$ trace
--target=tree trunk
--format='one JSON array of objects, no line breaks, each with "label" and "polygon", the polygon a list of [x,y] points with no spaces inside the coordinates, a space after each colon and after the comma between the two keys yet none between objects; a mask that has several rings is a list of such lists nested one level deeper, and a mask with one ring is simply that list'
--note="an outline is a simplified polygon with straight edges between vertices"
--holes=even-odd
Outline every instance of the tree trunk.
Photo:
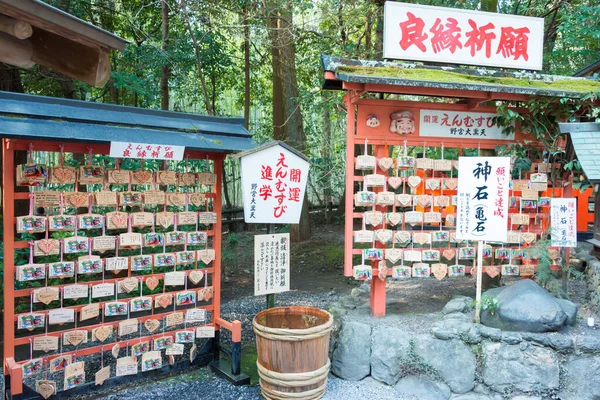
[{"label": "tree trunk", "polygon": [[[273,68],[273,104],[274,138],[283,140],[296,149],[302,152],[305,150],[305,140],[299,98],[295,61],[295,41],[293,33],[293,7],[290,0],[275,1],[270,5],[276,5],[271,10],[269,21],[272,44]],[[311,234],[310,217],[308,207],[308,196],[305,196],[300,220],[298,225],[291,225],[291,241],[302,241],[310,239]]]},{"label": "tree trunk", "polygon": [[24,93],[21,77],[18,68],[11,66],[6,64],[0,63],[0,90],[2,91]]},{"label": "tree trunk", "polygon": [[376,24],[376,32],[375,49],[376,53],[375,55],[375,59],[383,59],[383,30],[384,26],[383,19],[383,6],[386,0],[374,0],[377,7],[375,13],[377,21]]},{"label": "tree trunk", "polygon": [[[165,59],[162,69],[160,85],[161,97],[161,110],[169,110],[169,79],[171,71],[167,59]],[[167,0],[161,0],[162,24],[162,38],[161,50],[164,55],[168,51],[169,39],[169,20]]]},{"label": "tree trunk", "polygon": [[201,58],[199,45],[192,28],[187,10],[187,5],[185,0],[181,0],[181,7],[184,21],[192,41],[195,53],[197,66],[197,70],[198,76],[200,80],[204,98],[205,106],[209,115],[215,115],[214,110],[212,106],[211,98],[207,88],[206,81],[203,70],[203,66]]},{"label": "tree trunk", "polygon": [[244,14],[244,74],[245,78],[244,87],[245,91],[244,106],[244,125],[247,130],[249,127],[250,110],[251,102],[251,88],[250,65],[250,32],[249,19],[248,8],[246,5],[243,10]]},{"label": "tree trunk", "polygon": [[496,13],[498,12],[498,0],[481,0],[481,11],[484,11]]}]

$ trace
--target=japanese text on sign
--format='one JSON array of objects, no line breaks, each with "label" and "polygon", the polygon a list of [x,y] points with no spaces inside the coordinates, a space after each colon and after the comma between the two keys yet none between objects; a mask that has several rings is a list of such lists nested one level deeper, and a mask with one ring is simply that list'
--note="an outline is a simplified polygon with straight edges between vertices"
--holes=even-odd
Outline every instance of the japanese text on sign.
[{"label": "japanese text on sign", "polygon": [[145,159],[168,160],[182,160],[185,148],[185,146],[162,145],[126,142],[111,142],[110,151],[110,156],[117,158],[132,158]]},{"label": "japanese text on sign", "polygon": [[459,157],[458,201],[457,210],[457,238],[465,240],[480,240],[502,242],[506,242],[507,234],[508,208],[508,189],[510,178],[510,157]]},{"label": "japanese text on sign", "polygon": [[290,276],[289,263],[290,241],[289,233],[277,234],[259,235],[255,236],[254,258],[255,272],[254,274],[255,278],[254,295],[259,295],[279,293],[289,291],[289,284]]},{"label": "japanese text on sign", "polygon": [[495,124],[493,120],[496,114],[490,113],[484,113],[462,112],[439,110],[420,110],[420,136],[477,139],[502,140],[514,140],[514,132],[507,135],[502,132],[502,128]]},{"label": "japanese text on sign", "polygon": [[551,245],[559,247],[577,247],[577,215],[576,198],[551,198]]},{"label": "japanese text on sign", "polygon": [[308,162],[281,146],[277,145],[242,157],[242,189],[243,193],[245,222],[250,223],[298,223],[300,216],[308,178]]},{"label": "japanese text on sign", "polygon": [[542,62],[544,18],[537,18],[428,6],[395,2],[386,2],[384,7],[384,58],[390,58],[465,64],[467,59],[469,64],[509,68],[542,70]]}]

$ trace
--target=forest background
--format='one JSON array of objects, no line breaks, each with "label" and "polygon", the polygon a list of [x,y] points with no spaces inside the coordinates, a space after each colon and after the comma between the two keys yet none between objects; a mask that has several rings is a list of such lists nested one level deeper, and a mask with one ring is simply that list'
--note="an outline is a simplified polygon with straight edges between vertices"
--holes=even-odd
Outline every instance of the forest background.
[{"label": "forest background", "polygon": [[[321,53],[348,58],[382,59],[383,0],[46,0],[52,5],[126,39],[130,42],[123,53],[115,52],[111,55],[112,71],[111,79],[103,89],[96,89],[39,66],[24,71],[0,63],[0,90],[156,109],[224,116],[243,116],[256,142],[261,143],[273,138],[286,141],[307,155],[312,164],[305,210],[311,205],[343,204],[345,156],[345,107],[342,100],[343,93],[321,91],[322,73],[320,59]],[[596,0],[502,0],[423,0],[410,3],[489,11],[545,18],[543,73],[569,75],[600,58],[600,6]],[[225,166],[224,205],[227,210],[242,207],[238,160],[226,159]],[[304,212],[301,224],[293,234],[300,239],[311,237],[308,213]],[[412,100],[429,101],[411,96]]]}]

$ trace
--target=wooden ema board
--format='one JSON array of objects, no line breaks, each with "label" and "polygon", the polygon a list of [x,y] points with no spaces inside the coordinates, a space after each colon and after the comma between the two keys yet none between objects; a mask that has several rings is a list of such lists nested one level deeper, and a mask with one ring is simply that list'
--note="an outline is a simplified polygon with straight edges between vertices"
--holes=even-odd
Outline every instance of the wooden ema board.
[{"label": "wooden ema board", "polygon": [[[202,191],[206,200],[202,208],[194,211],[199,222],[197,226],[186,229],[180,225],[178,231],[203,231],[207,237],[206,244],[194,247],[190,245],[188,250],[214,250],[214,256],[185,265],[178,262],[176,266],[164,267],[155,266],[145,271],[132,271],[130,260],[126,269],[119,271],[105,270],[101,273],[89,274],[80,273],[79,266],[75,265],[75,277],[23,280],[21,267],[15,266],[15,251],[20,250],[19,258],[23,258],[23,250],[30,250],[30,243],[46,238],[46,231],[27,235],[35,240],[22,241],[22,233],[15,233],[15,222],[23,213],[15,215],[15,202],[28,203],[32,200],[27,189],[15,185],[15,151],[27,151],[33,146],[34,151],[59,152],[59,144],[50,142],[10,140],[3,139],[3,162],[4,244],[5,257],[4,270],[4,374],[10,376],[10,389],[13,396],[23,393],[23,366],[30,358],[30,351],[33,359],[42,357],[45,363],[62,355],[80,357],[99,353],[104,349],[106,357],[117,343],[123,350],[144,340],[151,341],[164,335],[175,335],[175,331],[192,330],[198,326],[216,329],[224,327],[232,331],[234,341],[241,341],[241,325],[237,320],[232,323],[223,320],[220,315],[221,267],[221,166],[224,155],[191,151],[186,152],[186,158],[206,160],[217,180],[215,185],[195,185],[185,188],[175,185],[169,187],[159,186],[160,190],[188,192]],[[140,282],[143,288],[143,298],[151,299],[149,310],[142,312],[130,311],[128,315],[119,317],[105,315],[106,305],[116,301],[128,303],[139,296]],[[190,309],[206,310],[204,322],[179,324],[156,330],[147,329],[145,323],[150,320],[182,322],[174,317],[180,312],[185,313]],[[91,299],[92,303],[99,306],[99,313],[87,308],[92,286],[100,284],[113,285],[115,294],[120,282],[132,279],[132,295],[125,291],[112,296]],[[64,144],[64,153],[109,154],[109,145]],[[79,215],[91,212],[104,216],[109,211],[115,211],[116,207],[84,206],[75,209],[64,204],[64,214]],[[44,327],[32,330],[19,328],[18,320],[32,312],[44,316]],[[46,287],[57,290],[60,301],[50,301],[48,305],[40,302],[31,303],[34,291]],[[50,314],[61,308],[74,311],[75,322],[48,326]],[[47,351],[30,349],[34,341],[47,336],[58,338],[60,344],[56,350]],[[76,283],[87,287],[88,296],[81,296],[78,301],[64,298],[65,288]],[[119,338],[119,324],[128,318],[137,319],[136,334]],[[185,274],[183,285],[162,287],[166,275],[176,270]],[[75,330],[86,332],[87,342],[73,345],[64,339],[64,333]],[[42,266],[48,275],[48,265],[60,259],[59,255],[47,252],[51,255],[34,256],[33,262]],[[164,211],[163,205],[153,209],[146,205],[143,211],[140,206],[118,207],[118,211],[129,214],[140,211],[155,213]],[[79,193],[88,196],[87,188],[91,193],[110,188],[105,179],[104,185],[77,185]],[[102,327],[110,327],[113,335],[102,341],[92,337],[92,331]],[[76,186],[47,184],[38,189],[53,191],[73,191]],[[91,255],[100,257],[104,265],[106,258],[115,256],[115,250],[104,252],[92,251]],[[72,255],[63,253],[64,261],[84,261],[78,258],[88,256],[89,252]],[[173,298],[171,305],[164,307],[158,302],[163,294],[171,294]],[[79,234],[89,237],[101,236],[102,230],[79,230]],[[133,250],[119,248],[120,256],[131,256],[139,254],[140,247]],[[212,211],[217,219],[207,223],[201,213],[205,211]],[[163,230],[156,221],[156,231],[164,232],[164,237],[174,230],[173,224]],[[111,230],[105,229],[105,235],[127,234],[127,229]],[[131,227],[131,233],[150,232],[151,228]],[[184,245],[172,245],[167,252],[184,251]],[[128,185],[112,186],[111,190],[131,191]],[[204,299],[199,291],[206,288],[205,293],[212,288],[212,297]],[[60,212],[58,207],[47,207],[46,214],[52,215]],[[150,246],[143,246],[143,254],[157,253]],[[133,188],[142,192],[152,189],[150,185],[139,186]],[[190,301],[191,296],[181,296],[187,292],[196,292],[196,301]],[[168,206],[167,211],[184,211],[181,207],[177,208]],[[66,239],[61,239],[60,246],[64,249]],[[90,319],[80,320],[89,311]],[[200,279],[197,271],[202,271],[204,276]],[[175,304],[179,294],[180,304]],[[36,379],[44,379],[42,374]],[[144,330],[139,328],[144,323]]]},{"label": "wooden ema board", "polygon": [[[451,227],[447,222],[447,216],[456,216],[456,210],[451,200],[456,193],[456,187],[443,189],[427,185],[427,179],[439,179],[441,187],[443,178],[457,178],[457,170],[452,167],[452,172],[418,168],[406,168],[397,170],[400,180],[407,183],[410,176],[419,176],[411,180],[414,185],[420,179],[420,183],[412,190],[408,184],[400,184],[396,190],[389,183],[389,178],[396,175],[395,168],[400,165],[398,158],[404,156],[404,145],[415,156],[427,149],[427,157],[440,159],[442,145],[446,155],[451,154],[451,149],[458,149],[458,156],[463,155],[463,149],[477,150],[493,150],[499,145],[524,140],[523,134],[517,132],[514,140],[493,140],[470,137],[435,137],[420,135],[419,114],[422,108],[444,112],[460,111],[470,112],[468,104],[447,104],[358,99],[351,101],[350,93],[344,97],[349,110],[347,124],[346,194],[345,209],[345,255],[344,276],[354,276],[354,266],[363,265],[363,249],[392,249],[391,242],[385,244],[378,240],[376,230],[392,230],[392,242],[397,231],[410,231],[411,241],[405,245],[397,243],[394,247],[400,249],[417,250],[423,259],[427,250],[439,250],[439,260],[423,260],[419,262],[408,262],[394,255],[394,262],[387,261],[387,271],[383,270],[389,278],[393,273],[393,266],[410,266],[421,262],[431,269],[418,269],[429,277],[434,275],[433,264],[447,264],[448,270],[457,263],[454,257],[444,258],[443,250],[450,249],[446,254],[451,257],[453,250],[458,258],[462,247],[477,247],[477,243],[452,243],[448,240],[429,245],[425,238],[428,232],[455,232],[456,221]],[[445,207],[401,206],[396,199],[395,206],[378,204],[356,207],[356,193],[365,190],[378,194],[385,190],[398,194],[450,196],[450,205]],[[509,206],[509,215],[521,213],[530,215],[529,224],[511,226],[512,230],[523,232],[529,241],[534,234],[536,242],[549,225],[549,204],[532,208],[520,207],[521,198],[528,196],[521,190],[509,190],[509,197],[516,197],[516,205]],[[361,279],[371,270],[371,308],[374,316],[384,316],[386,283],[378,278],[380,261],[370,260],[366,256],[363,267],[357,269]],[[414,116],[413,132],[402,134],[391,132],[392,114],[407,111]],[[440,212],[442,217],[440,223],[416,223],[412,225],[406,222],[407,212]],[[378,163],[374,170],[357,170],[357,160],[365,152],[355,153],[357,146],[363,150],[366,139],[368,155],[375,156]],[[366,212],[379,212],[383,214],[383,223],[376,226],[362,223]],[[536,191],[539,197],[570,197],[570,193],[559,188]],[[354,235],[358,230],[367,230],[376,233],[372,243],[356,243]],[[387,182],[387,189],[383,186],[364,186],[365,179],[374,182],[378,180],[367,176],[373,174],[382,175]],[[494,246],[491,257],[483,265],[506,265],[510,260],[496,258],[495,249],[500,246]],[[468,278],[477,257],[459,260]],[[386,213],[402,213],[402,222],[396,225],[386,220]],[[514,260],[510,263],[520,265],[535,264],[535,260]],[[495,108],[478,107],[476,112],[493,113]],[[526,248],[528,243],[506,245],[505,248]],[[531,174],[538,172],[533,169],[522,176],[522,180],[529,181]],[[386,170],[390,159],[380,165],[379,160],[390,157],[393,161],[392,167]],[[390,235],[382,232],[381,236],[384,240]],[[375,259],[379,256],[378,250],[374,250]],[[435,252],[427,254],[436,258]],[[438,271],[439,276],[443,276],[443,272]],[[414,268],[409,274],[415,274]],[[415,238],[414,233],[420,234]]]}]

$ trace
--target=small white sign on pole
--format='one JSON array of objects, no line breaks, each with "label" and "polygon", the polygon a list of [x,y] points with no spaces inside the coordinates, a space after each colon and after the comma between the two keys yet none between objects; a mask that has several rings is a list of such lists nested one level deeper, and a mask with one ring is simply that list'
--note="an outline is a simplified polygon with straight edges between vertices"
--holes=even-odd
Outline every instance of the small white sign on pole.
[{"label": "small white sign on pole", "polygon": [[132,158],[145,159],[168,160],[182,160],[186,146],[163,145],[142,143],[124,142],[111,142],[110,151],[110,156],[116,158]]},{"label": "small white sign on pole", "polygon": [[384,8],[384,42],[383,46],[384,58],[489,66],[533,70],[542,70],[543,50],[544,19],[495,13],[386,1]]},{"label": "small white sign on pole", "polygon": [[309,164],[306,160],[287,148],[276,143],[257,151],[250,151],[247,155],[241,154],[241,178],[245,223],[295,224],[299,222],[308,179]]},{"label": "small white sign on pole", "polygon": [[457,238],[467,240],[506,242],[508,228],[508,193],[510,178],[510,157],[459,157],[459,168],[457,218]]},{"label": "small white sign on pole", "polygon": [[254,276],[255,281],[254,290],[254,296],[279,293],[289,291],[290,275],[290,237],[288,232],[283,234],[255,235],[254,258],[254,265],[255,267]]},{"label": "small white sign on pole", "polygon": [[551,245],[559,247],[577,247],[577,213],[576,198],[551,198]]},{"label": "small white sign on pole", "polygon": [[491,113],[465,112],[446,110],[420,110],[420,128],[419,135],[424,136],[446,138],[460,138],[486,140],[514,140],[514,132],[507,135],[502,132],[503,128],[499,126],[493,121],[497,114]]}]

